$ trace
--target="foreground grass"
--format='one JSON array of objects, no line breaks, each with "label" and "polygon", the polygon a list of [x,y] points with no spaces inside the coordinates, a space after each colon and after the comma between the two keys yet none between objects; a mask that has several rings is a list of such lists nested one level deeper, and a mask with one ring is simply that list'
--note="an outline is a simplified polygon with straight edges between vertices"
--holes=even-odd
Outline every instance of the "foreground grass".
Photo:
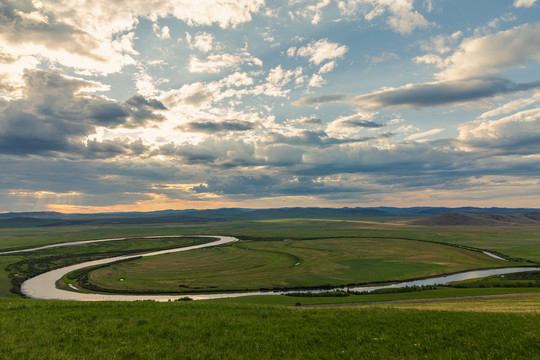
[{"label": "foreground grass", "polygon": [[507,298],[484,300],[451,301],[437,302],[412,303],[396,304],[372,305],[376,307],[390,308],[397,309],[408,310],[412,309],[417,310],[463,312],[482,312],[505,313],[533,313],[540,314],[540,297],[534,296],[534,297]]},{"label": "foreground grass", "polygon": [[241,359],[413,359],[468,359],[472,358],[493,359],[535,359],[540,352],[538,333],[539,313],[500,313],[402,310],[387,308],[349,308],[311,309],[195,302],[157,303],[152,302],[102,303],[63,302],[10,299],[0,301],[0,359]]}]

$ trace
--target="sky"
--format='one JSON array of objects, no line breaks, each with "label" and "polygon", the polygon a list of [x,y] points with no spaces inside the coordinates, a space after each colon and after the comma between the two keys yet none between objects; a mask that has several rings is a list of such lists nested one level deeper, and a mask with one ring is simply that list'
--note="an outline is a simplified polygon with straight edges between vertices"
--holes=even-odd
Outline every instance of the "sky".
[{"label": "sky", "polygon": [[252,208],[307,206],[329,207],[418,206],[540,207],[540,1],[534,0],[112,0],[0,0],[0,211],[55,211],[75,213],[235,207]]}]

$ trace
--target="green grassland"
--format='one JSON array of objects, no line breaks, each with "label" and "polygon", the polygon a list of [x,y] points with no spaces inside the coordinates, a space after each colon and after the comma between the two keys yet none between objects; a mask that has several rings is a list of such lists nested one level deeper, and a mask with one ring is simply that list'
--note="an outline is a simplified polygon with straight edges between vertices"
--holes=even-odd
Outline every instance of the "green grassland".
[{"label": "green grassland", "polygon": [[[92,278],[112,288],[118,288],[119,278],[124,278],[123,287],[134,289],[154,288],[174,292],[182,288],[190,290],[243,289],[332,285],[413,278],[477,268],[518,265],[528,265],[522,262],[513,263],[496,260],[471,250],[482,249],[531,262],[540,262],[540,226],[458,227],[411,226],[397,218],[382,220],[296,219],[220,222],[201,224],[102,225],[7,228],[0,229],[0,250],[9,250],[69,241],[133,236],[207,234],[238,236],[243,241],[230,247],[201,250],[190,254],[162,256],[144,260],[152,270],[147,278],[128,277],[124,270],[139,272],[146,267],[127,263],[113,271],[92,274]],[[66,248],[50,249],[48,254],[16,255],[0,255],[0,296],[10,296],[9,265],[33,258],[37,261],[41,258],[79,258],[96,245],[84,247]],[[135,244],[120,249],[104,248],[101,256],[115,255],[140,246]],[[57,262],[50,267],[63,265]]]},{"label": "green grassland", "polygon": [[405,310],[383,307],[312,308],[184,302],[159,303],[149,302],[115,303],[106,302],[98,303],[64,302],[12,299],[0,301],[0,358],[7,359],[315,359],[537,359],[540,352],[538,333],[540,314],[531,312],[503,313],[447,311]]},{"label": "green grassland", "polygon": [[213,238],[189,238],[180,237],[178,238],[132,238],[124,240],[84,244],[74,246],[44,249],[38,251],[7,255],[0,255],[0,263],[3,267],[4,272],[0,278],[0,295],[5,295],[7,289],[17,294],[17,286],[28,278],[53,269],[92,260],[123,255],[131,255],[143,253],[154,250],[160,250],[185,246],[189,246],[213,241]]},{"label": "green grassland", "polygon": [[[105,257],[172,247],[187,239],[131,240],[43,250],[32,254],[0,255],[0,359],[389,359],[540,359],[540,297],[528,297],[480,300],[309,308],[295,305],[338,304],[491,295],[539,293],[539,287],[452,288],[448,287],[412,292],[358,295],[339,297],[257,296],[199,301],[158,303],[149,301],[127,302],[90,302],[46,301],[12,298],[10,272],[31,270],[41,263],[41,270],[96,257]],[[90,275],[101,274],[114,288],[120,275],[127,286],[142,289],[156,286],[161,289],[198,288],[210,289],[306,286],[381,281],[419,277],[474,268],[533,264],[540,261],[540,226],[452,227],[410,226],[396,220],[366,221],[280,219],[268,221],[215,222],[202,225],[177,224],[69,226],[0,229],[0,251],[78,240],[157,235],[233,235],[243,240],[231,245],[173,255],[165,255],[103,268]],[[515,258],[522,258],[525,262],[503,262],[483,255],[478,249],[484,249]],[[492,278],[492,282],[531,281],[519,278]],[[150,277],[132,277],[135,273],[142,274],[144,269]]]},{"label": "green grassland", "polygon": [[462,271],[468,269],[507,266],[505,262],[491,258],[481,253],[443,245],[401,239],[331,238],[312,240],[259,241],[242,241],[231,246],[197,250],[187,253],[177,253],[145,258],[105,267],[92,271],[89,277],[92,283],[102,289],[118,291],[125,290],[177,292],[223,291],[332,286],[409,279]]}]

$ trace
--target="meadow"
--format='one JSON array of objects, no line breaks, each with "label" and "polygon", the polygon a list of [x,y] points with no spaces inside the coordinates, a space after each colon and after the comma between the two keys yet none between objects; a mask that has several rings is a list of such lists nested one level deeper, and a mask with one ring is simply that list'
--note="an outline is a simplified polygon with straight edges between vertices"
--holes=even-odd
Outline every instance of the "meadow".
[{"label": "meadow", "polygon": [[380,238],[376,239],[358,238],[329,238],[312,240],[244,241],[227,246],[146,258],[109,266],[92,271],[89,275],[90,283],[105,291],[142,291],[147,290],[169,292],[229,291],[334,286],[390,281],[424,277],[476,268],[502,267],[508,264],[477,252],[436,244],[408,240]]},{"label": "meadow", "polygon": [[309,308],[256,305],[218,304],[207,302],[178,302],[166,303],[144,302],[120,303],[87,303],[10,299],[0,301],[0,335],[2,339],[0,358],[7,359],[337,359],[537,359],[540,352],[538,333],[539,313],[524,312],[502,313],[489,312],[404,309],[385,306],[375,307]]},{"label": "meadow", "polygon": [[[393,219],[287,219],[216,222],[201,224],[175,224],[59,226],[0,229],[0,251],[69,241],[121,237],[137,237],[155,235],[231,235],[240,238],[241,242],[229,246],[148,258],[100,269],[89,274],[93,283],[109,290],[125,290],[134,291],[155,290],[174,293],[180,292],[307,287],[327,286],[409,279],[473,269],[518,265],[531,265],[540,260],[540,226],[461,227],[419,226],[408,225],[405,220]],[[76,261],[171,247],[174,240],[133,240],[45,250],[29,254],[0,255],[0,296],[9,296],[15,274],[23,277],[30,264],[47,264],[37,272]],[[487,250],[519,261],[504,262],[484,255],[480,250]]]},{"label": "meadow", "polygon": [[[490,278],[484,281],[500,284],[496,287],[440,287],[400,293],[354,294],[340,297],[256,296],[200,301],[152,302],[81,302],[23,299],[10,292],[14,271],[24,272],[34,264],[42,264],[48,268],[84,259],[161,249],[206,239],[136,239],[141,236],[160,235],[232,235],[242,240],[234,244],[182,254],[163,255],[105,267],[90,273],[91,279],[116,291],[121,275],[124,288],[143,292],[147,289],[209,291],[244,288],[314,286],[399,280],[477,268],[532,265],[540,261],[540,226],[468,227],[442,227],[412,226],[398,220],[289,219],[283,220],[220,222],[191,225],[187,224],[71,226],[0,229],[0,251],[69,241],[132,236],[131,240],[44,250],[29,254],[0,255],[0,359],[265,359],[412,359],[536,359],[540,351],[540,297],[527,295],[540,292],[531,282],[536,275]],[[469,297],[522,294],[526,297],[414,303],[361,304],[394,301]],[[515,260],[506,262],[485,256],[480,250],[488,250]],[[524,286],[503,286],[518,281]],[[310,307],[327,304],[333,307]]]}]

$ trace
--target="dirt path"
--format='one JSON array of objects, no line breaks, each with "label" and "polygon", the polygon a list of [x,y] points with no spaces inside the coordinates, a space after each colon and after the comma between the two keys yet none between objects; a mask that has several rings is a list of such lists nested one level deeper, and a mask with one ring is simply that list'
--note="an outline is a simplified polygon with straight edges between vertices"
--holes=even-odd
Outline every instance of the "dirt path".
[{"label": "dirt path", "polygon": [[474,300],[482,300],[504,298],[531,297],[529,296],[540,296],[540,293],[527,293],[525,294],[511,294],[493,295],[473,296],[461,297],[445,298],[423,299],[400,300],[388,301],[362,302],[360,303],[340,303],[328,304],[306,305],[301,305],[300,307],[310,308],[319,307],[331,307],[354,306],[363,306],[372,305],[393,304],[415,303],[434,302],[455,301]]}]

